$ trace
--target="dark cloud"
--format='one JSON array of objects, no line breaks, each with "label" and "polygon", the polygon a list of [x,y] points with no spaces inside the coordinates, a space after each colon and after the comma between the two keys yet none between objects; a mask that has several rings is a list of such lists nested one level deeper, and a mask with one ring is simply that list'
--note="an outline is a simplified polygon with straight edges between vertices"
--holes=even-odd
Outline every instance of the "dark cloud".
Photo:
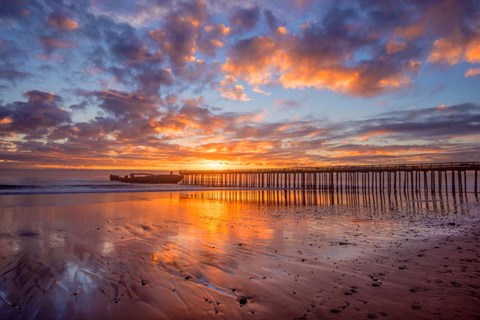
[{"label": "dark cloud", "polygon": [[40,39],[42,45],[46,53],[49,54],[56,50],[61,49],[72,49],[76,47],[76,43],[74,41],[57,37],[44,37]]},{"label": "dark cloud", "polygon": [[259,20],[260,16],[260,8],[257,6],[249,8],[239,8],[232,13],[230,17],[230,22],[234,28],[235,31],[249,31],[253,29],[257,24]]},{"label": "dark cloud", "polygon": [[285,100],[286,99],[275,99],[274,101],[274,105],[282,110],[295,109],[299,108],[302,104],[301,101],[289,99]]},{"label": "dark cloud", "polygon": [[70,105],[69,108],[74,111],[84,111],[86,110],[88,106],[88,102],[87,101],[83,101],[77,104]]},{"label": "dark cloud", "polygon": [[266,23],[270,30],[270,32],[275,32],[279,25],[279,21],[278,20],[271,10],[264,9],[266,10],[263,11],[264,18],[265,16]]},{"label": "dark cloud", "polygon": [[162,85],[168,86],[173,84],[173,78],[171,73],[166,69],[153,69],[151,70],[145,70],[141,73],[137,77],[139,84],[140,92],[151,96],[155,96],[159,91]]},{"label": "dark cloud", "polygon": [[206,83],[211,83],[213,77],[218,77],[212,73],[219,68],[207,66],[205,61],[195,58],[197,51],[213,56],[218,48],[223,47],[223,39],[228,35],[229,29],[221,24],[208,23],[205,3],[201,0],[178,3],[170,7],[165,3],[159,4],[163,9],[163,16],[156,20],[156,29],[141,29],[130,23],[121,23],[118,16],[90,16],[91,23],[87,24],[82,32],[95,41],[96,46],[90,51],[88,64],[114,76],[116,81],[136,90],[138,94],[153,97],[160,96],[162,88],[177,85],[177,90],[182,91],[186,83],[195,83],[200,89]]},{"label": "dark cloud", "polygon": [[399,111],[390,113],[386,113],[377,118],[370,119],[362,123],[359,130],[354,133],[364,135],[373,135],[380,134],[401,139],[406,139],[429,140],[436,141],[440,139],[448,139],[458,137],[476,135],[480,130],[480,105],[470,103],[460,104],[461,105],[443,106],[415,110]]},{"label": "dark cloud", "polygon": [[132,27],[125,25],[118,30],[107,31],[105,39],[109,45],[111,54],[118,59],[121,63],[134,64],[138,64],[146,62],[161,62],[161,56],[153,50],[149,50],[139,38]]},{"label": "dark cloud", "polygon": [[0,79],[10,80],[8,81],[14,82],[18,80],[27,78],[27,77],[31,76],[31,74],[26,72],[21,71],[2,66],[1,68],[0,66]]},{"label": "dark cloud", "polygon": [[0,38],[0,80],[2,80],[15,83],[18,80],[24,79],[32,75],[28,72],[21,70],[21,66],[22,67],[26,58],[26,53],[13,41]]},{"label": "dark cloud", "polygon": [[169,86],[173,84],[174,80],[171,73],[163,66],[164,55],[159,48],[143,38],[136,29],[127,24],[118,24],[108,18],[103,17],[89,17],[95,21],[94,25],[97,30],[85,30],[89,34],[95,34],[97,45],[90,51],[88,61],[85,63],[89,69],[97,70],[103,74],[110,74],[114,76],[116,81],[130,87],[136,88],[138,94],[153,97],[159,96],[161,86]]},{"label": "dark cloud", "polygon": [[58,96],[54,94],[35,90],[25,92],[24,96],[28,99],[27,102],[15,102],[1,107],[0,113],[2,124],[0,127],[0,132],[4,134],[9,133],[13,133],[26,134],[28,138],[34,139],[41,138],[51,130],[59,125],[71,122],[69,112],[61,108],[62,99]]},{"label": "dark cloud", "polygon": [[199,39],[197,42],[200,51],[201,51],[209,56],[214,56],[219,48],[224,47],[226,38],[230,33],[231,29],[223,24],[211,24],[206,26],[205,26],[200,34]]},{"label": "dark cloud", "polygon": [[[365,21],[369,23],[366,25],[371,31],[381,33],[385,32],[389,33],[393,29],[399,26],[412,23],[418,19],[421,12],[419,9],[418,1],[405,1],[397,3],[377,1],[360,1],[356,2],[357,7],[350,8],[347,10],[353,10],[359,13],[365,17]],[[425,1],[426,4],[429,1]]]},{"label": "dark cloud", "polygon": [[194,55],[197,47],[196,43],[196,39],[207,16],[206,7],[204,1],[200,0],[196,1],[181,3],[176,11],[166,17],[166,22],[163,27],[150,32],[150,36],[159,44],[163,52],[167,54],[173,67],[175,72],[182,73],[186,64],[194,60]]},{"label": "dark cloud", "polygon": [[27,3],[26,1],[16,0],[0,0],[0,17],[14,17],[23,16],[28,14]]},{"label": "dark cloud", "polygon": [[104,91],[84,91],[80,90],[76,93],[85,97],[95,97],[99,103],[98,106],[103,110],[119,119],[137,118],[157,114],[157,109],[156,100],[150,100],[150,97],[142,96],[135,93],[124,92],[112,90]]}]

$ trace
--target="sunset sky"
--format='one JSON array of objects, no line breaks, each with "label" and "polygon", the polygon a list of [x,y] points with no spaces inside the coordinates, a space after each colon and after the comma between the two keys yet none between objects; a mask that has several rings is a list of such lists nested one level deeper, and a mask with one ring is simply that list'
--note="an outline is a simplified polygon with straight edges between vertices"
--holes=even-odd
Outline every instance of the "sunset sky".
[{"label": "sunset sky", "polygon": [[457,161],[480,160],[480,0],[359,1],[285,1],[244,1],[208,0],[191,1],[157,0],[153,1],[75,0],[18,1],[0,0],[0,167],[39,167],[146,168],[154,169],[310,166],[314,165]]}]

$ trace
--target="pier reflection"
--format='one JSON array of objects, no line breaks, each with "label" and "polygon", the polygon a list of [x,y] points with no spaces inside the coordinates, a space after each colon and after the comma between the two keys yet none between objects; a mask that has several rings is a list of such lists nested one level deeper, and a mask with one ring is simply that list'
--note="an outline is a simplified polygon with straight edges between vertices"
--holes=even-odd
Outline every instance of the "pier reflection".
[{"label": "pier reflection", "polygon": [[194,199],[227,202],[234,202],[283,207],[302,206],[316,206],[321,207],[338,206],[355,209],[361,209],[366,212],[382,212],[403,211],[409,214],[420,212],[429,213],[443,213],[447,214],[462,213],[468,208],[466,204],[479,202],[479,198],[470,193],[455,194],[445,193],[416,192],[394,193],[389,193],[385,191],[377,190],[357,192],[339,191],[305,190],[268,190],[261,189],[257,190],[212,190],[200,192],[184,192],[180,194],[180,200],[189,200]]}]

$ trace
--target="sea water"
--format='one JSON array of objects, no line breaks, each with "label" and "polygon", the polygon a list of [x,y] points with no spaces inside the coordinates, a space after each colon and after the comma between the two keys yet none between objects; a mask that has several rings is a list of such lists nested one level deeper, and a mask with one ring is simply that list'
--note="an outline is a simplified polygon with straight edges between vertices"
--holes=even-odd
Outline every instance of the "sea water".
[{"label": "sea water", "polygon": [[[73,193],[93,193],[116,192],[168,191],[176,191],[204,189],[200,186],[189,186],[178,184],[131,184],[113,181],[109,181],[110,174],[125,176],[132,172],[139,172],[130,170],[101,170],[79,169],[0,169],[0,195],[11,194],[50,194]],[[167,174],[171,171],[148,170],[148,173],[157,174]]]}]

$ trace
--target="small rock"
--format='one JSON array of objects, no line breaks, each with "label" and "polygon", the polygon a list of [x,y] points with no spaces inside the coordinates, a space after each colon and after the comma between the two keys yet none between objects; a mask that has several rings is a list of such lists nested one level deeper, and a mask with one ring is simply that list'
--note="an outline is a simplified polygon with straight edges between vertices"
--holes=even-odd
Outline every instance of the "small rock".
[{"label": "small rock", "polygon": [[417,303],[414,303],[411,305],[412,309],[416,310],[421,309],[421,305]]},{"label": "small rock", "polygon": [[244,296],[242,297],[240,297],[239,302],[240,305],[244,305],[248,302],[248,298]]}]

